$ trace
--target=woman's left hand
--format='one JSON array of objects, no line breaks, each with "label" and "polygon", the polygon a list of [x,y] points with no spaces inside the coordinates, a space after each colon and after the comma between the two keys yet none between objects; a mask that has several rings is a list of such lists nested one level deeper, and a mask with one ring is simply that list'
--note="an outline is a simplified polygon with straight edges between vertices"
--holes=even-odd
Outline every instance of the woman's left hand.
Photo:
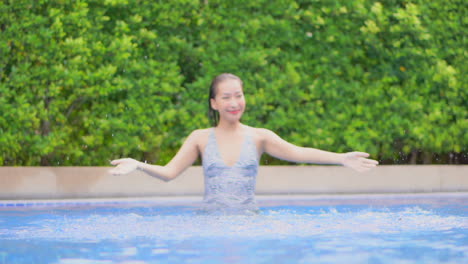
[{"label": "woman's left hand", "polygon": [[378,165],[378,161],[367,158],[371,155],[370,154],[363,152],[349,152],[347,153],[343,153],[344,157],[342,162],[343,166],[351,168],[359,172],[364,172],[369,170],[377,166]]}]

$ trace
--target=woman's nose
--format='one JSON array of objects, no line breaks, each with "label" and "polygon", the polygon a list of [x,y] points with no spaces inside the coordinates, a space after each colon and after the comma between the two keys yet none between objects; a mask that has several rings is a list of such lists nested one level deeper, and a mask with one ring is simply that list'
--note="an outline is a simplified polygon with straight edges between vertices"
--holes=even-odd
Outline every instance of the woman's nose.
[{"label": "woman's nose", "polygon": [[229,106],[236,106],[237,104],[237,100],[234,98],[233,98],[229,100]]}]

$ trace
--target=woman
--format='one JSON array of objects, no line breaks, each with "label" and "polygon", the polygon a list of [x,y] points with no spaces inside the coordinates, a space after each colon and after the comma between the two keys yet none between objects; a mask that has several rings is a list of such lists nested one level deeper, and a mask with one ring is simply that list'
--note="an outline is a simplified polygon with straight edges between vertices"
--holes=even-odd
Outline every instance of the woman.
[{"label": "woman", "polygon": [[173,159],[165,166],[147,164],[128,158],[113,160],[110,164],[117,165],[110,173],[117,174],[125,174],[138,169],[162,180],[169,181],[175,178],[196,161],[201,154],[205,178],[205,202],[210,205],[217,206],[226,206],[255,207],[254,193],[255,189],[255,181],[261,155],[265,153],[277,158],[293,162],[304,163],[333,164],[340,164],[358,171],[366,171],[376,166],[378,162],[367,158],[369,154],[361,152],[352,152],[340,154],[312,148],[307,148],[296,146],[284,140],[268,129],[250,127],[241,123],[241,118],[244,112],[246,104],[243,92],[243,84],[240,78],[231,74],[225,73],[216,77],[213,81],[210,88],[209,104],[210,116],[214,121],[214,128],[194,130],[189,136]]}]

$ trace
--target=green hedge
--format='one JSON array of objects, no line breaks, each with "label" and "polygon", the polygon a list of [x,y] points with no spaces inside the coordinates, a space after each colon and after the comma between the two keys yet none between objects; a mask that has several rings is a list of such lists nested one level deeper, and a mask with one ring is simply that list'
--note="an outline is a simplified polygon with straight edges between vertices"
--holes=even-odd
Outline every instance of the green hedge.
[{"label": "green hedge", "polygon": [[[208,86],[212,78],[222,72],[232,72],[244,79],[248,110],[243,121],[249,125],[269,128],[295,144],[342,152],[353,150],[367,151],[384,163],[468,163],[468,120],[466,46],[466,8],[463,0],[413,1],[404,0],[366,1],[361,0],[295,1],[273,0],[249,1],[192,1],[188,0],[156,1],[119,0],[85,1],[8,0],[0,2],[0,165],[107,165],[110,159],[127,156],[162,164],[170,160],[192,129],[210,126],[206,114]],[[263,164],[281,164],[280,160],[264,157]]]}]

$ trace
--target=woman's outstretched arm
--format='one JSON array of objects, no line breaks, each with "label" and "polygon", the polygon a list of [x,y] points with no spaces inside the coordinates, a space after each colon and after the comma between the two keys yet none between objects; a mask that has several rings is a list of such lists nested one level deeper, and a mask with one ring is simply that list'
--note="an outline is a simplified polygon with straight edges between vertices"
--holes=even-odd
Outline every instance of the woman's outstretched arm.
[{"label": "woman's outstretched arm", "polygon": [[199,154],[198,145],[200,134],[198,130],[192,132],[172,160],[166,166],[148,164],[129,158],[118,159],[111,161],[111,165],[116,165],[116,167],[110,170],[110,174],[119,175],[126,174],[138,169],[141,170],[150,175],[165,181],[169,181],[175,178],[196,161]]},{"label": "woman's outstretched arm", "polygon": [[285,160],[300,163],[331,164],[337,164],[349,167],[359,172],[366,171],[376,166],[379,162],[367,158],[370,154],[363,152],[359,152],[337,153],[325,151],[313,148],[300,147],[292,144],[282,139],[277,135],[271,131],[266,129],[260,129],[263,146],[263,151],[274,157]]}]

